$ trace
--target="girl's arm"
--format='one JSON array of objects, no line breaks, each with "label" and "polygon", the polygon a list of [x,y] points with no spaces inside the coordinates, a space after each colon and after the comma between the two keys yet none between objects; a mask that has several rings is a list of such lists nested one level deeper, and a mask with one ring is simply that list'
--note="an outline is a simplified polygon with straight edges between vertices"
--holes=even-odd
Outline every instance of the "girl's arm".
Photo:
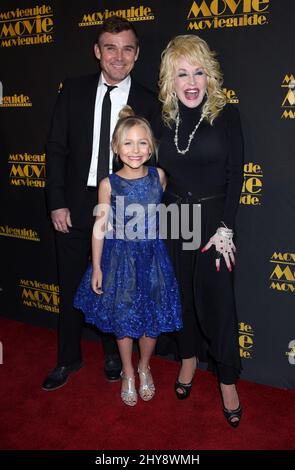
[{"label": "girl's arm", "polygon": [[107,230],[109,210],[110,210],[110,206],[111,188],[109,179],[108,177],[103,179],[100,183],[98,193],[98,203],[95,223],[93,228],[92,239],[92,263],[93,269],[91,283],[92,288],[97,294],[101,294],[102,292],[101,288],[102,284],[101,259],[104,241],[105,234]]},{"label": "girl's arm", "polygon": [[166,176],[164,170],[160,169],[162,168],[157,168],[157,169],[159,176],[160,182],[162,186],[164,192],[167,182]]}]

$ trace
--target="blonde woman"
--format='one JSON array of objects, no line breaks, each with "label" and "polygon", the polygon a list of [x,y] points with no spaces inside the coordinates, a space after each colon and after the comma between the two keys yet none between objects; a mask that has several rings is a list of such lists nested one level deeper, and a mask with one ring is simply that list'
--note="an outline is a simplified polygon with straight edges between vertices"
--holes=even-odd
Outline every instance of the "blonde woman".
[{"label": "blonde woman", "polygon": [[[189,250],[183,248],[184,236],[174,240],[168,232],[167,246],[180,286],[182,301],[184,328],[176,334],[178,348],[182,363],[175,385],[176,396],[180,399],[188,398],[192,388],[192,382],[199,360],[206,360],[217,375],[223,400],[224,415],[232,427],[238,427],[242,412],[235,384],[239,376],[241,366],[238,345],[238,330],[233,287],[233,269],[235,262],[235,247],[233,241],[234,220],[242,185],[243,141],[238,110],[227,104],[222,89],[222,76],[219,64],[206,42],[195,35],[180,35],[171,40],[162,54],[159,85],[165,131],[159,148],[159,163],[169,177],[163,199],[166,205],[177,203],[180,208],[184,204],[188,204],[191,219],[194,205],[199,203],[201,208],[200,247]],[[181,216],[179,230],[183,234],[187,220]]]}]

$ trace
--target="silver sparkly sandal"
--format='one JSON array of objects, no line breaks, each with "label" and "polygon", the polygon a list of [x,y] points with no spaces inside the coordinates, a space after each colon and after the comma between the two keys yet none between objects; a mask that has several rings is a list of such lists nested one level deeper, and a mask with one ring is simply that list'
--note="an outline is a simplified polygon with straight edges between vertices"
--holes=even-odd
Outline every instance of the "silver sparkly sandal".
[{"label": "silver sparkly sandal", "polygon": [[138,372],[140,379],[140,383],[139,394],[142,400],[147,401],[151,400],[154,397],[155,393],[155,385],[154,385],[152,376],[150,370],[150,366],[148,366],[148,367],[145,371],[141,370],[138,366]]},{"label": "silver sparkly sandal", "polygon": [[121,374],[122,382],[122,386],[124,381],[128,382],[127,383],[127,390],[123,390],[121,387],[121,398],[124,403],[129,406],[135,406],[137,403],[137,393],[135,387],[135,380],[134,376],[130,377],[126,376],[122,370]]}]

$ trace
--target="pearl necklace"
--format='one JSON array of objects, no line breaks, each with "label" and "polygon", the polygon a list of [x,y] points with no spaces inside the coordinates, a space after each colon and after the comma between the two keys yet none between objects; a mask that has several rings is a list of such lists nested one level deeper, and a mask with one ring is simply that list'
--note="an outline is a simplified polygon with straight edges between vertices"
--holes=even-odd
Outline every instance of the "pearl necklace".
[{"label": "pearl necklace", "polygon": [[177,115],[176,119],[176,123],[174,140],[176,148],[178,153],[182,155],[186,154],[189,150],[191,142],[192,141],[197,130],[199,126],[203,120],[204,119],[204,115],[202,114],[198,122],[192,132],[189,136],[189,138],[187,146],[184,150],[180,150],[178,146],[178,139],[179,119],[179,115]]}]

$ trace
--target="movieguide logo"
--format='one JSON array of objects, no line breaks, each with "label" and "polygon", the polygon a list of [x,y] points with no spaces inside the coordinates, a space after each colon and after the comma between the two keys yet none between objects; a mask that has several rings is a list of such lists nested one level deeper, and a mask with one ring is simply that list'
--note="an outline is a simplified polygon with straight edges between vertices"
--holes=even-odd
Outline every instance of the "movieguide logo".
[{"label": "movieguide logo", "polygon": [[32,107],[32,102],[30,97],[21,93],[22,94],[17,94],[2,96],[1,92],[0,94],[0,107],[6,108],[9,107]]},{"label": "movieguide logo", "polygon": [[214,29],[236,27],[260,26],[268,23],[268,17],[270,0],[198,0],[193,2],[187,16],[188,23],[187,30],[195,30]]},{"label": "movieguide logo", "polygon": [[263,171],[261,165],[253,162],[249,162],[244,165],[244,179],[240,199],[240,204],[247,205],[251,205],[256,206],[261,204],[262,191],[263,187]]},{"label": "movieguide logo", "polygon": [[11,186],[22,187],[20,186],[39,188],[44,188],[46,179],[46,154],[30,154],[26,152],[24,153],[18,153],[10,154],[8,160],[8,164],[10,165],[9,174],[10,182]]},{"label": "movieguide logo", "polygon": [[293,74],[289,75],[285,75],[285,76],[281,85],[282,88],[287,88],[285,96],[281,106],[283,110],[283,112],[281,116],[282,119],[294,119],[295,117],[295,79]]},{"label": "movieguide logo", "polygon": [[21,227],[23,228],[21,228],[11,227],[7,225],[0,225],[0,236],[15,238],[27,240],[31,241],[35,241],[39,242],[40,240],[38,233],[34,230],[30,228]]},{"label": "movieguide logo", "polygon": [[0,46],[3,47],[26,46],[41,44],[47,44],[53,42],[53,38],[52,34],[53,30],[53,14],[51,6],[47,5],[43,5],[24,9],[19,8],[5,12],[0,12]]},{"label": "movieguide logo", "polygon": [[53,313],[59,313],[59,286],[54,284],[49,284],[41,282],[37,280],[25,279],[20,279],[19,286],[21,290],[21,298],[24,306],[30,308],[34,308],[45,311]]},{"label": "movieguide logo", "polygon": [[287,292],[291,293],[295,292],[295,253],[290,253],[276,252],[271,256],[270,262],[276,264],[270,276],[270,289],[285,293]]},{"label": "movieguide logo", "polygon": [[239,325],[239,341],[240,353],[240,357],[244,359],[250,359],[253,357],[254,339],[254,331],[251,325],[244,322],[240,322]]},{"label": "movieguide logo", "polygon": [[239,99],[236,93],[233,89],[223,88],[223,92],[224,92],[226,98],[226,102],[230,104],[239,104]]},{"label": "movieguide logo", "polygon": [[154,16],[151,8],[147,6],[142,5],[137,7],[132,6],[126,9],[112,10],[106,9],[102,11],[97,11],[89,13],[84,14],[80,23],[79,22],[79,27],[84,27],[88,26],[101,25],[103,21],[114,15],[120,16],[125,18],[129,21],[143,21],[154,20]]}]

